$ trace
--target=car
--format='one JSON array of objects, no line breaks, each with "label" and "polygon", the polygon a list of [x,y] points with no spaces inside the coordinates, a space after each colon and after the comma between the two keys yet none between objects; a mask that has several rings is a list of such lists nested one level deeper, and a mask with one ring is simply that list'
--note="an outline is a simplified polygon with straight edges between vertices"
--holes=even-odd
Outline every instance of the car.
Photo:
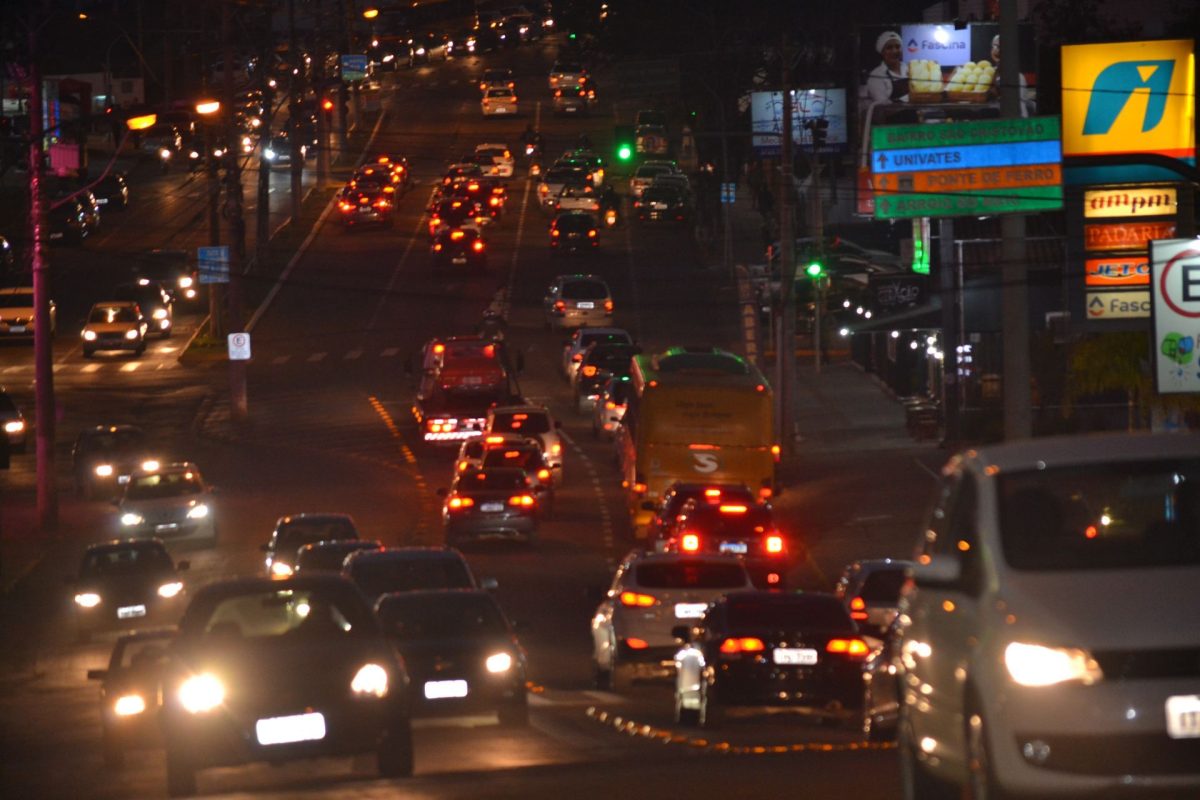
[{"label": "car", "polygon": [[622,423],[631,393],[631,378],[626,375],[609,375],[602,384],[599,393],[593,404],[592,430],[594,438],[605,438],[612,439]]},{"label": "car", "polygon": [[[338,195],[338,207],[343,225],[349,227],[365,224],[375,224],[387,227],[391,225],[395,205],[393,194],[383,187],[376,190],[364,187],[356,188],[347,187]],[[388,185],[386,189],[392,189]]]},{"label": "car", "polygon": [[489,411],[485,425],[485,434],[516,434],[536,439],[539,443],[551,468],[555,471],[555,483],[561,485],[563,472],[564,440],[561,421],[557,420],[545,406],[528,404],[492,407]]},{"label": "car", "polygon": [[96,218],[91,209],[78,196],[57,202],[47,210],[47,241],[74,244],[82,244],[97,228]]},{"label": "car", "polygon": [[467,56],[475,53],[478,49],[478,38],[475,32],[471,30],[464,29],[453,32],[448,36],[446,44],[447,51],[451,57]]},{"label": "car", "polygon": [[147,335],[151,332],[157,333],[162,338],[169,338],[173,331],[173,322],[174,302],[170,294],[159,282],[146,279],[138,282],[118,284],[109,292],[114,299],[136,303],[147,320]]},{"label": "car", "polygon": [[487,591],[467,589],[417,590],[384,594],[374,606],[384,633],[393,640],[409,672],[409,703],[414,717],[438,717],[493,712],[503,727],[525,726],[528,722],[526,675],[526,654],[511,625],[493,597]]},{"label": "car", "polygon": [[654,181],[657,176],[672,173],[672,168],[668,164],[647,162],[638,166],[630,180],[629,189],[630,196],[634,198],[640,198],[642,194]]},{"label": "car", "polygon": [[81,333],[83,358],[92,358],[97,351],[131,350],[138,357],[147,349],[145,339],[150,325],[135,301],[112,300],[94,304],[90,310]]},{"label": "car", "polygon": [[197,543],[211,547],[216,545],[218,533],[214,500],[215,488],[205,482],[197,466],[189,461],[161,465],[154,470],[140,469],[133,471],[116,505],[120,533],[126,537],[162,539],[166,544]]},{"label": "car", "polygon": [[515,81],[512,70],[507,68],[490,68],[484,70],[479,82],[480,91],[485,93],[490,88],[506,88],[515,91]]},{"label": "car", "polygon": [[427,32],[414,38],[410,46],[410,53],[409,62],[411,66],[421,63],[428,63],[436,58],[444,61],[449,59],[450,52],[447,46],[448,39],[435,32]]},{"label": "car", "polygon": [[1195,657],[1200,651],[1200,631],[1194,623],[1195,587],[1200,579],[1200,438],[1194,434],[1110,434],[1043,438],[979,446],[952,456],[942,469],[929,514],[916,536],[911,579],[902,593],[898,670],[902,688],[899,729],[900,776],[906,795],[936,799],[960,795],[1024,797],[1147,796],[1158,786],[1180,797],[1200,794],[1196,758],[1200,713]]},{"label": "car", "polygon": [[[0,337],[9,338],[28,338],[32,344],[35,331],[35,315],[34,290],[32,286],[15,286],[0,289]],[[49,305],[50,333],[52,337],[56,332],[56,323],[57,311],[56,304],[51,300]]]},{"label": "car", "polygon": [[594,90],[578,85],[561,85],[553,90],[553,107],[555,115],[566,115],[587,116],[595,95]]},{"label": "car", "polygon": [[580,365],[572,381],[574,404],[577,412],[583,414],[592,411],[595,403],[599,397],[601,388],[605,381],[614,376],[621,377],[631,375],[633,357],[641,353],[641,348],[635,345],[616,343],[595,342],[584,351]]},{"label": "car", "polygon": [[[262,152],[263,158],[275,165],[290,165],[292,160],[292,141],[284,130],[273,134]],[[299,156],[302,161],[307,156],[307,146],[302,140],[299,145]]]},{"label": "car", "polygon": [[302,545],[298,550],[293,565],[293,574],[321,571],[328,572],[340,572],[347,557],[361,550],[378,550],[384,548],[379,540],[347,539],[315,542]]},{"label": "car", "polygon": [[869,742],[896,742],[899,717],[899,704],[902,691],[897,664],[900,657],[899,615],[874,642],[864,634],[864,639],[872,649],[863,666],[863,696],[861,727],[862,736]]},{"label": "car", "polygon": [[591,618],[592,658],[596,686],[600,689],[626,686],[636,677],[667,677],[674,668],[674,657],[679,648],[672,632],[676,626],[701,617],[709,605],[728,592],[754,589],[744,566],[736,557],[717,555],[657,554],[634,550],[626,556],[617,569],[610,587]]},{"label": "car", "polygon": [[358,540],[362,538],[351,515],[343,513],[319,512],[306,512],[283,516],[278,519],[268,541],[259,547],[265,553],[264,568],[267,575],[275,577],[286,577],[292,574],[299,549],[306,544],[339,540]]},{"label": "car", "polygon": [[635,128],[641,126],[652,125],[661,127],[665,129],[668,124],[667,114],[663,111],[642,109],[636,112],[634,122]]},{"label": "car", "polygon": [[790,593],[755,591],[730,592],[710,605],[700,619],[678,626],[672,631],[683,644],[675,656],[675,717],[680,724],[719,728],[731,708],[801,711],[822,719],[857,726],[861,719],[863,696],[863,663],[871,651],[841,603],[832,595],[816,592]]},{"label": "car", "polygon": [[147,281],[157,281],[170,293],[175,303],[194,303],[200,298],[197,270],[191,266],[188,251],[178,250],[156,249],[137,255],[134,259],[133,278],[136,282]]},{"label": "car", "polygon": [[649,549],[662,550],[672,534],[679,516],[691,501],[716,505],[728,503],[752,506],[760,500],[746,484],[674,482],[665,489],[658,504],[651,503],[647,510],[654,512],[646,528],[646,544]]},{"label": "car", "polygon": [[482,216],[485,223],[497,220],[502,214],[506,201],[506,193],[498,177],[481,177],[456,181],[448,186],[442,187],[440,194],[443,198],[464,200],[475,204],[478,208],[477,215]]},{"label": "car", "polygon": [[633,211],[638,221],[667,221],[685,223],[690,219],[691,213],[690,203],[686,195],[676,187],[658,184],[658,178],[655,183],[644,190],[642,194],[633,201]]},{"label": "car", "polygon": [[550,71],[548,81],[548,88],[553,91],[561,86],[580,85],[587,83],[588,77],[586,69],[577,62],[561,61],[556,61]]},{"label": "car", "polygon": [[431,252],[434,270],[452,270],[457,273],[459,268],[470,268],[480,272],[487,269],[487,245],[479,229],[474,227],[443,227],[434,235]]},{"label": "car", "polygon": [[476,146],[474,155],[482,161],[481,166],[485,174],[502,178],[510,178],[514,175],[515,161],[511,151],[505,143],[485,143]]},{"label": "car", "polygon": [[393,153],[382,153],[369,160],[375,170],[381,170],[390,177],[392,185],[400,192],[406,192],[411,186],[411,170],[406,157]]},{"label": "car", "polygon": [[586,169],[591,173],[593,186],[598,189],[603,187],[607,163],[604,157],[589,149],[583,148],[576,148],[566,152],[556,163],[560,164],[580,166]]},{"label": "car", "polygon": [[130,191],[128,182],[124,173],[114,171],[110,171],[91,186],[97,203],[105,209],[118,209],[123,210],[128,207]]},{"label": "car", "polygon": [[437,202],[430,212],[428,225],[431,245],[441,233],[452,230],[473,230],[478,234],[482,234],[482,229],[488,220],[487,214],[477,201],[461,197],[447,197]]},{"label": "car", "polygon": [[795,549],[780,529],[771,506],[724,502],[715,505],[693,499],[688,502],[680,513],[663,547],[666,552],[700,553],[729,553],[742,558],[756,586],[762,589],[779,590],[786,588],[787,578],[786,572]]},{"label": "car", "polygon": [[407,706],[407,674],[390,641],[384,636],[370,606],[354,585],[341,576],[315,574],[279,579],[261,577],[218,580],[200,589],[189,604],[169,649],[164,671],[161,719],[165,753],[167,794],[175,798],[196,793],[196,773],[209,767],[375,752],[379,774],[391,778],[411,775],[413,767],[411,722]]},{"label": "car", "polygon": [[26,422],[20,409],[12,398],[4,388],[0,386],[0,425],[3,429],[7,442],[9,452],[19,454],[26,453],[28,432]]},{"label": "car", "polygon": [[174,624],[182,611],[185,592],[181,573],[189,568],[188,560],[175,563],[160,539],[121,539],[90,545],[83,555],[78,573],[68,578],[73,594],[76,630],[80,641],[88,641],[93,634],[99,631]]},{"label": "car", "polygon": [[666,129],[662,126],[656,125],[643,125],[635,128],[635,152],[640,155],[649,156],[667,155],[671,149]]},{"label": "car", "polygon": [[597,327],[611,321],[615,305],[607,284],[600,276],[589,274],[558,275],[549,286],[543,299],[543,305],[547,326],[552,329],[567,330],[578,327]]},{"label": "car", "polygon": [[504,116],[516,116],[519,111],[519,100],[514,90],[503,87],[491,87],[484,91],[481,101],[481,110],[484,117],[499,115]]},{"label": "car", "polygon": [[[565,211],[558,214],[549,227],[549,241],[552,251],[570,253],[597,248],[599,244],[599,225],[594,215],[586,211]],[[564,192],[571,191],[564,188]],[[564,300],[564,310],[566,305]]]},{"label": "car", "polygon": [[608,327],[581,327],[574,330],[569,341],[563,346],[562,365],[562,371],[567,380],[571,381],[582,359],[584,350],[594,342],[629,344],[634,344],[632,336],[625,329]]},{"label": "car", "polygon": [[117,768],[124,763],[126,751],[158,746],[160,742],[158,718],[162,672],[169,644],[175,634],[174,629],[161,629],[122,634],[115,642],[106,668],[88,669],[87,678],[100,684],[99,696],[103,758],[106,765]]},{"label": "car", "polygon": [[537,503],[537,508],[543,517],[549,517],[554,503],[555,473],[546,457],[538,439],[517,434],[487,434],[482,437],[484,444],[478,468],[485,470],[496,468],[518,467],[525,471]]},{"label": "car", "polygon": [[493,579],[477,580],[461,552],[451,547],[441,546],[404,546],[364,550],[351,554],[343,563],[342,574],[356,585],[372,604],[389,593],[438,589],[495,589],[497,584]]},{"label": "car", "polygon": [[539,511],[531,482],[523,469],[513,467],[487,469],[475,468],[457,472],[450,489],[438,489],[438,495],[444,498],[442,517],[447,545],[454,546],[468,540],[487,538],[521,539],[531,544],[536,538]]},{"label": "car", "polygon": [[441,182],[443,186],[448,186],[464,179],[479,178],[485,177],[482,168],[477,162],[471,161],[452,162],[447,168],[443,175]]},{"label": "car", "polygon": [[154,471],[164,462],[156,448],[152,447],[143,428],[129,424],[95,425],[83,430],[77,435],[72,448],[72,469],[76,491],[86,499],[98,497],[111,497],[120,492],[135,470]]},{"label": "car", "polygon": [[589,185],[580,187],[569,185],[564,185],[555,199],[553,207],[555,213],[559,215],[572,212],[581,212],[589,215],[593,222],[601,210],[600,197],[595,188]]},{"label": "car", "polygon": [[563,165],[555,164],[543,173],[537,189],[538,193],[539,204],[543,211],[552,211],[559,196],[564,187],[569,186],[577,188],[582,188],[593,184],[593,178],[589,170],[581,165]]},{"label": "car", "polygon": [[913,562],[899,559],[883,558],[857,560],[846,566],[836,584],[835,593],[845,604],[852,617],[864,633],[881,638],[899,612],[900,595],[909,570],[914,566]]}]

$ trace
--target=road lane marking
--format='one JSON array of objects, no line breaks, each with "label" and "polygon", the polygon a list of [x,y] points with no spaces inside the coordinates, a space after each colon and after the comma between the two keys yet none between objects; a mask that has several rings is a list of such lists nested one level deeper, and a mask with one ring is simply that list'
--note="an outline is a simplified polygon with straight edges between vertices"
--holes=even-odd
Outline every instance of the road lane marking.
[{"label": "road lane marking", "polygon": [[322,360],[326,357],[327,353],[323,352],[318,352],[320,353],[315,353],[309,356],[307,360],[309,362],[318,362]]},{"label": "road lane marking", "polygon": [[81,372],[86,373],[92,373],[97,371],[101,369],[103,365],[96,363],[86,364],[81,368]]},{"label": "road lane marking", "polygon": [[290,355],[280,355],[282,356],[277,356],[272,360],[272,364],[276,365],[280,365],[285,363],[290,360]]},{"label": "road lane marking", "polygon": [[393,357],[397,355],[400,349],[397,348],[392,347],[390,348],[386,348],[380,352],[381,357]]},{"label": "road lane marking", "polygon": [[121,371],[128,372],[132,372],[137,370],[141,367],[141,362],[135,362],[129,362],[121,366]]},{"label": "road lane marking", "polygon": [[347,352],[344,356],[344,360],[354,360],[359,358],[362,356],[363,350],[356,349]]}]

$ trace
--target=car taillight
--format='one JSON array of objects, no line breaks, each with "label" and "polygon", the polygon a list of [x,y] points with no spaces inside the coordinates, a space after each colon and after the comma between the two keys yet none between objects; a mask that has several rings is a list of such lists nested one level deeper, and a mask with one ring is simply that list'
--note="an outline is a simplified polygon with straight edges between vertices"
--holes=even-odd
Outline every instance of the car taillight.
[{"label": "car taillight", "polygon": [[784,553],[784,542],[782,537],[777,535],[771,535],[766,538],[765,548],[768,553],[777,555]]},{"label": "car taillight", "polygon": [[632,607],[653,607],[658,601],[654,596],[630,591],[621,592],[620,599],[622,605]]},{"label": "car taillight", "polygon": [[756,652],[761,652],[765,650],[765,644],[761,639],[754,637],[740,637],[736,638],[728,638],[723,641],[718,650],[723,654],[729,655],[741,653]]},{"label": "car taillight", "polygon": [[781,449],[780,445],[776,444],[771,446],[771,450],[774,460],[777,464],[781,459]]},{"label": "car taillight", "polygon": [[746,513],[748,509],[745,505],[733,504],[724,504],[719,506],[719,511],[723,514],[729,514],[734,515]]},{"label": "car taillight", "polygon": [[856,638],[836,638],[828,641],[826,647],[826,652],[833,654],[845,655],[855,658],[864,658],[869,654],[870,650],[866,643],[862,639]]},{"label": "car taillight", "polygon": [[462,239],[465,235],[463,231],[459,230],[451,231],[450,238],[456,241]]},{"label": "car taillight", "polygon": [[586,365],[581,368],[581,374],[585,377],[592,377],[596,375],[598,370],[597,366],[591,365]]},{"label": "car taillight", "polygon": [[606,410],[614,410],[619,406],[611,400],[605,400],[605,406]]},{"label": "car taillight", "polygon": [[624,642],[629,649],[638,650],[648,649],[649,643],[642,639],[635,637],[629,637],[624,640]]},{"label": "car taillight", "polygon": [[[592,238],[596,237],[597,233],[598,232],[594,229],[589,229],[588,234],[588,238]],[[610,310],[612,309],[607,309]]]},{"label": "car taillight", "polygon": [[560,443],[554,443],[550,448],[550,453],[555,456],[560,455],[562,451],[562,447]]},{"label": "car taillight", "polygon": [[537,477],[539,481],[545,482],[550,480],[551,476],[550,470],[545,468],[541,468],[537,473]]},{"label": "car taillight", "polygon": [[700,545],[700,538],[695,534],[689,533],[683,535],[680,540],[680,549],[685,552],[698,552]]},{"label": "car taillight", "polygon": [[495,195],[489,198],[489,204],[493,206],[499,206],[501,202],[501,198]]},{"label": "car taillight", "polygon": [[554,307],[556,311],[564,311],[566,307],[566,303],[562,299],[555,302]]},{"label": "car taillight", "polygon": [[[561,232],[557,229],[552,229],[551,232],[551,236],[554,237],[559,237]],[[556,304],[556,308],[557,306],[559,304]]]},{"label": "car taillight", "polygon": [[572,356],[572,362],[581,362],[583,357],[583,353],[577,353]]},{"label": "car taillight", "polygon": [[530,495],[524,494],[510,497],[509,500],[509,505],[514,507],[529,508],[535,505],[534,498]]},{"label": "car taillight", "polygon": [[390,204],[388,200],[381,198],[374,203],[374,206],[378,208],[386,208],[390,206]]},{"label": "car taillight", "polygon": [[353,204],[345,201],[339,201],[339,208],[344,211],[348,211],[354,208]]},{"label": "car taillight", "polygon": [[614,309],[614,304],[611,298],[610,300],[606,300],[604,306],[606,313],[612,313]]},{"label": "car taillight", "polygon": [[459,510],[471,507],[475,504],[473,498],[455,496],[450,498],[447,504],[451,510]]},{"label": "car taillight", "polygon": [[435,243],[434,247],[433,248],[435,252],[439,252],[443,249],[443,245],[440,243]]},{"label": "car taillight", "polygon": [[472,245],[472,249],[476,252],[482,252],[484,249],[484,242],[476,240]]},{"label": "car taillight", "polygon": [[852,619],[864,621],[868,619],[868,614],[866,610],[866,605],[862,597],[855,597],[851,600],[850,607],[850,614]]}]

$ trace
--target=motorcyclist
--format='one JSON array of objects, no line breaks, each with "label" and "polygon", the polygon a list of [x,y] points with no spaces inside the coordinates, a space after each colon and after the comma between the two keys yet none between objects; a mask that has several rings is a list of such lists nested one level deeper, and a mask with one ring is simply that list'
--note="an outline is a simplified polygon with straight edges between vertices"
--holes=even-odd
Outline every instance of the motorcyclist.
[{"label": "motorcyclist", "polygon": [[502,341],[505,337],[505,332],[507,325],[506,321],[502,315],[496,310],[489,308],[483,314],[482,319],[479,325],[479,335],[494,341]]}]

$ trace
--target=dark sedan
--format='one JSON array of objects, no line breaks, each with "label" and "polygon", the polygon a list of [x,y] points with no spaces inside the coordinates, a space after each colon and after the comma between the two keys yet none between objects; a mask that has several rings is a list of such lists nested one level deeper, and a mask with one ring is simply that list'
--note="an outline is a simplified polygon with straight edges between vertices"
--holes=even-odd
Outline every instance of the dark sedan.
[{"label": "dark sedan", "polygon": [[189,252],[182,250],[157,249],[134,256],[134,279],[139,283],[143,280],[156,281],[166,289],[176,303],[198,300],[198,275],[196,270],[191,264]]},{"label": "dark sedan", "polygon": [[420,590],[443,589],[469,589],[495,587],[495,580],[478,583],[463,555],[451,547],[404,546],[369,550],[354,554],[343,563],[342,574],[354,582],[372,604],[385,594]]},{"label": "dark sedan", "polygon": [[487,266],[487,245],[480,232],[473,228],[444,228],[435,235],[431,248],[434,270],[448,270],[459,272],[464,269],[485,270]]},{"label": "dark sedan", "polygon": [[691,214],[688,200],[684,193],[675,187],[659,186],[652,186],[645,189],[641,196],[633,201],[634,212],[639,221],[657,221],[686,222]]},{"label": "dark sedan", "polygon": [[454,546],[462,540],[484,538],[519,538],[532,543],[536,536],[538,509],[533,486],[521,468],[495,468],[491,469],[467,469],[457,475],[449,491],[439,489],[439,495],[444,496],[443,520],[447,544]]},{"label": "dark sedan", "polygon": [[180,574],[188,569],[189,561],[174,562],[163,543],[157,539],[123,539],[90,546],[84,554],[78,575],[69,577],[68,584],[72,587],[78,638],[87,642],[93,633],[103,630],[118,630],[174,623],[180,613],[184,587]]},{"label": "dark sedan", "polygon": [[689,553],[726,553],[736,555],[742,559],[756,586],[762,589],[784,589],[787,569],[791,562],[789,539],[779,530],[771,506],[729,502],[715,504],[692,500],[685,504],[663,546],[666,551]]},{"label": "dark sedan", "polygon": [[111,292],[112,299],[136,302],[147,320],[148,328],[147,333],[156,333],[162,338],[169,338],[173,331],[173,322],[174,302],[171,295],[160,282],[144,278],[136,282],[117,285]]},{"label": "dark sedan", "polygon": [[676,656],[675,711],[678,723],[716,728],[731,708],[762,710],[794,710],[856,726],[860,725],[863,702],[863,665],[870,651],[841,603],[831,595],[819,593],[734,592],[712,604],[697,625],[676,627],[672,633],[685,644]]},{"label": "dark sedan", "polygon": [[347,558],[360,550],[383,550],[383,544],[377,540],[345,539],[315,542],[303,545],[298,549],[293,569],[293,574],[319,572],[317,571],[340,573]]},{"label": "dark sedan", "polygon": [[129,186],[124,174],[117,172],[110,172],[91,187],[97,203],[106,209],[125,209],[129,203]]},{"label": "dark sedan", "polygon": [[196,772],[208,767],[350,755],[375,751],[379,773],[385,777],[411,776],[413,765],[411,723],[407,706],[407,674],[390,641],[384,637],[372,610],[356,587],[341,576],[315,575],[284,579],[246,578],[217,581],[199,590],[183,616],[164,671],[162,720],[168,796],[179,797],[196,793]]},{"label": "dark sedan", "polygon": [[123,765],[126,751],[159,745],[158,713],[160,705],[161,673],[169,643],[175,634],[173,628],[121,635],[115,643],[107,668],[87,670],[88,679],[100,682],[100,712],[102,731],[102,752],[105,763],[110,766]]},{"label": "dark sedan", "polygon": [[410,707],[414,716],[448,716],[495,711],[502,726],[525,725],[529,721],[526,688],[526,655],[507,619],[492,596],[483,590],[434,590],[388,594],[379,599],[375,609],[385,634],[393,638],[410,673]]},{"label": "dark sedan", "polygon": [[566,212],[558,215],[553,221],[549,230],[551,248],[558,251],[573,252],[599,247],[599,228],[594,216],[586,212]]},{"label": "dark sedan", "polygon": [[150,444],[144,431],[135,425],[99,425],[79,432],[72,449],[73,471],[76,491],[87,499],[115,496],[129,480],[131,474],[136,470],[153,471],[160,463],[159,453]]},{"label": "dark sedan", "polygon": [[361,188],[347,188],[338,196],[338,207],[343,224],[348,227],[363,224],[375,224],[390,227],[395,204],[393,194],[382,190],[374,191]]}]

